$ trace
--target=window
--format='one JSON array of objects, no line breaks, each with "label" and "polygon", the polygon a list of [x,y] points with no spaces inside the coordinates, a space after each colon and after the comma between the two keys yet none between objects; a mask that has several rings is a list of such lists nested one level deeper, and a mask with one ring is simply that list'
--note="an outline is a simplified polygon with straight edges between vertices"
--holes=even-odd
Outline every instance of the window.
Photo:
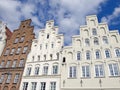
[{"label": "window", "polygon": [[69,77],[72,78],[76,78],[76,66],[70,66],[69,71]]},{"label": "window", "polygon": [[26,74],[28,77],[31,73],[31,67],[28,67],[27,70]]},{"label": "window", "polygon": [[48,46],[46,43],[46,50]]},{"label": "window", "polygon": [[90,60],[90,51],[87,51],[86,54],[86,60]]},{"label": "window", "polygon": [[50,55],[50,60],[52,60],[52,56],[53,57],[51,53]]},{"label": "window", "polygon": [[15,51],[15,47],[14,49],[13,47],[10,53],[12,55],[13,55]]},{"label": "window", "polygon": [[34,61],[34,56],[32,56],[32,61]]},{"label": "window", "polygon": [[90,46],[90,44],[89,39],[85,39],[85,44],[86,46]]},{"label": "window", "polygon": [[20,76],[19,72],[18,74],[17,72],[14,79],[14,83],[18,83]]},{"label": "window", "polygon": [[58,74],[58,65],[54,65],[53,68],[53,73],[51,74]]},{"label": "window", "polygon": [[104,75],[104,69],[102,64],[100,65],[95,65],[95,76],[98,77],[103,77]]},{"label": "window", "polygon": [[50,82],[50,90],[56,90],[56,82]]},{"label": "window", "polygon": [[53,42],[51,45],[51,48],[55,47],[54,46]]},{"label": "window", "polygon": [[0,78],[0,82],[1,84],[4,80],[5,75],[3,73]]},{"label": "window", "polygon": [[120,49],[116,49],[115,51],[116,55],[116,57],[120,57]]},{"label": "window", "polygon": [[63,58],[63,63],[65,63],[66,62],[66,58],[64,56]]},{"label": "window", "polygon": [[22,38],[21,36],[20,42],[23,42],[25,38],[24,35]]},{"label": "window", "polygon": [[87,66],[82,66],[82,77],[90,77],[90,72],[88,64]]},{"label": "window", "polygon": [[1,69],[4,65],[5,61],[3,59],[0,65],[0,67]]},{"label": "window", "polygon": [[106,58],[110,58],[110,51],[109,50],[105,50],[105,54]]},{"label": "window", "polygon": [[9,59],[6,64],[6,68],[10,66],[11,61]]},{"label": "window", "polygon": [[103,36],[103,42],[104,44],[108,44],[108,40],[106,36]]},{"label": "window", "polygon": [[119,76],[120,74],[119,70],[118,65],[117,63],[112,63],[114,64],[109,64],[109,66],[110,76]]},{"label": "window", "polygon": [[35,75],[38,75],[39,73],[39,66],[35,67]]},{"label": "window", "polygon": [[16,52],[16,54],[19,54],[21,50],[21,46],[20,48],[19,46]]},{"label": "window", "polygon": [[6,51],[4,55],[8,55],[10,50],[11,49],[6,49]]},{"label": "window", "polygon": [[48,66],[44,66],[43,69],[43,74],[46,75],[48,74]]},{"label": "window", "polygon": [[95,38],[94,39],[94,43],[95,45],[99,45],[99,42],[97,37]]},{"label": "window", "polygon": [[77,60],[80,60],[81,58],[80,54],[82,53],[78,52],[77,53]]},{"label": "window", "polygon": [[17,37],[14,42],[15,43],[17,43],[19,39],[18,37]]},{"label": "window", "polygon": [[42,44],[40,44],[40,51],[42,48]]},{"label": "window", "polygon": [[28,46],[25,46],[23,50],[23,53],[26,53],[28,49]]},{"label": "window", "polygon": [[38,61],[40,61],[40,55],[38,55]]},{"label": "window", "polygon": [[101,55],[100,56],[100,51],[98,49],[95,53],[96,55],[96,59],[100,59]]},{"label": "window", "polygon": [[93,29],[92,32],[93,35],[97,35],[97,33],[96,29]]},{"label": "window", "polygon": [[49,34],[47,34],[47,39],[49,39]]},{"label": "window", "polygon": [[55,54],[57,55],[57,59],[59,60],[59,53]]},{"label": "window", "polygon": [[41,86],[40,90],[46,90],[46,82],[41,82]]},{"label": "window", "polygon": [[16,64],[17,60],[14,60],[12,66],[12,67],[16,67]]},{"label": "window", "polygon": [[23,82],[23,86],[22,90],[27,90],[28,86],[28,82]]},{"label": "window", "polygon": [[32,85],[31,90],[36,90],[37,82],[32,82]]},{"label": "window", "polygon": [[12,75],[13,74],[8,74],[8,76],[6,82],[6,83],[10,83],[10,82]]},{"label": "window", "polygon": [[24,67],[24,63],[25,63],[24,59],[21,59],[19,63],[19,67]]},{"label": "window", "polygon": [[46,60],[46,55],[44,55],[44,60]]}]

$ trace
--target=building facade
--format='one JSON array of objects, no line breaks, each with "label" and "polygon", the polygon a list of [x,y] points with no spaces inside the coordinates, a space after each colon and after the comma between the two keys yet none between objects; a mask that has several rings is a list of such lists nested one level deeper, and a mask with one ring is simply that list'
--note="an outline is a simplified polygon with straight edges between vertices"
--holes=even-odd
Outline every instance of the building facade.
[{"label": "building facade", "polygon": [[[32,40],[33,38],[34,40],[34,35],[33,31],[34,27],[29,24],[31,24],[31,20],[29,18],[28,20],[22,21],[19,28],[13,31],[11,38],[8,39],[5,46],[1,56],[0,59],[0,67],[1,65],[0,70],[0,90],[19,90],[20,82],[21,82],[21,78],[23,73],[24,67],[26,60],[28,54],[31,48]],[[8,36],[10,33],[9,31]],[[8,29],[7,27],[6,29]]]},{"label": "building facade", "polygon": [[12,33],[7,27],[5,24],[0,21],[0,57],[6,44],[7,39],[9,39],[11,37]]},{"label": "building facade", "polygon": [[60,90],[60,76],[61,72],[60,67],[60,62],[62,55],[61,57],[61,52],[63,45],[63,36],[62,34],[58,34],[58,27],[56,26],[54,26],[54,21],[50,20],[51,21],[47,21],[45,28],[46,29],[40,30],[39,34],[38,39],[34,39],[32,44],[31,51],[28,56],[25,67],[21,83],[20,90]]},{"label": "building facade", "polygon": [[98,23],[97,17],[94,15],[90,15],[92,16],[87,16],[86,19],[87,25],[81,26],[80,29],[80,35],[76,35],[72,37],[72,45],[70,46],[66,46],[63,48],[62,55],[63,60],[61,60],[61,90],[120,90],[120,36],[118,30],[115,30],[109,31],[108,25],[105,23]]}]

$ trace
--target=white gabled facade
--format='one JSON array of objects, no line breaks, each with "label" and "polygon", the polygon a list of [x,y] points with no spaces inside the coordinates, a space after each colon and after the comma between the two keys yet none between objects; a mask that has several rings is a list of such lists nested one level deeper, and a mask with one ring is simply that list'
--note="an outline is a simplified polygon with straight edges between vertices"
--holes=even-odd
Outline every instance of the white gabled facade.
[{"label": "white gabled facade", "polygon": [[86,17],[87,25],[81,26],[80,29],[80,35],[76,35],[72,37],[72,45],[70,46],[65,46],[63,49],[62,56],[63,60],[61,63],[61,90],[120,90],[120,36],[118,30],[115,30],[109,31],[108,26],[106,23],[98,23],[97,17],[95,15],[91,15]]},{"label": "white gabled facade", "polygon": [[38,39],[34,39],[32,45],[31,50],[28,56],[25,67],[21,83],[20,88],[20,90],[60,90],[60,61],[62,56],[61,55],[61,50],[63,47],[63,38],[64,38],[62,34],[58,34],[58,27],[54,26],[54,21],[50,20],[52,21],[47,21],[46,26],[44,30],[40,30],[39,34]]},{"label": "white gabled facade", "polygon": [[2,22],[0,20],[0,57],[1,55],[3,50],[6,44],[6,38],[7,40],[6,32],[6,28],[5,30],[6,25]]}]

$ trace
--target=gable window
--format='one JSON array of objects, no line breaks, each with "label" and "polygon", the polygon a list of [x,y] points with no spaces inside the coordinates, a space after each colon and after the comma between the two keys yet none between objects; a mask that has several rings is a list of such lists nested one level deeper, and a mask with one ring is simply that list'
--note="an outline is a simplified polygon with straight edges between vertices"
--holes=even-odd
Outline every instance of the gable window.
[{"label": "gable window", "polygon": [[54,65],[53,67],[53,71],[52,74],[58,74],[58,65]]},{"label": "gable window", "polygon": [[21,59],[19,63],[19,67],[24,67],[24,63],[25,63],[24,59]]},{"label": "gable window", "polygon": [[6,64],[6,68],[10,66],[11,61],[9,59]]},{"label": "gable window", "polygon": [[70,66],[69,69],[69,77],[72,78],[76,78],[76,66]]},{"label": "gable window", "polygon": [[22,90],[27,90],[28,88],[28,82],[23,82],[23,85]]},{"label": "gable window", "polygon": [[14,49],[13,47],[10,53],[12,55],[13,55],[15,51],[15,47]]},{"label": "gable window", "polygon": [[20,76],[19,72],[18,74],[17,72],[14,78],[14,82],[12,83],[18,83]]},{"label": "gable window", "polygon": [[46,75],[48,74],[48,66],[44,66],[43,69],[43,74]]},{"label": "gable window", "polygon": [[110,76],[119,76],[120,75],[119,68],[117,63],[112,63],[114,64],[109,64],[109,66]]},{"label": "gable window", "polygon": [[13,75],[9,73],[7,77],[6,83],[10,83],[10,81],[12,76]]},{"label": "gable window", "polygon": [[78,52],[77,53],[77,60],[80,60],[81,58],[80,54],[82,53]]},{"label": "gable window", "polygon": [[15,44],[18,43],[19,38],[17,37],[14,41]]},{"label": "gable window", "polygon": [[20,42],[23,42],[25,38],[23,35],[20,40]]},{"label": "gable window", "polygon": [[90,70],[88,65],[86,66],[82,66],[82,77],[90,77]]},{"label": "gable window", "polygon": [[100,59],[101,55],[100,57],[100,51],[98,49],[95,53],[96,55],[96,59]]},{"label": "gable window", "polygon": [[120,57],[120,49],[116,49],[115,51],[116,57]]},{"label": "gable window", "polygon": [[10,50],[11,49],[6,49],[5,53],[4,54],[4,55],[8,55]]},{"label": "gable window", "polygon": [[104,75],[104,69],[102,64],[98,65],[95,65],[95,76],[98,77],[103,77]]},{"label": "gable window", "polygon": [[28,46],[25,46],[23,50],[23,53],[26,53],[28,49]]},{"label": "gable window", "polygon": [[105,54],[106,58],[110,58],[110,52],[107,48],[107,50],[105,50]]},{"label": "gable window", "polygon": [[85,39],[85,44],[86,46],[90,46],[90,43],[89,39]]},{"label": "gable window", "polygon": [[19,54],[21,50],[21,46],[20,48],[19,46],[16,52],[16,54]]}]

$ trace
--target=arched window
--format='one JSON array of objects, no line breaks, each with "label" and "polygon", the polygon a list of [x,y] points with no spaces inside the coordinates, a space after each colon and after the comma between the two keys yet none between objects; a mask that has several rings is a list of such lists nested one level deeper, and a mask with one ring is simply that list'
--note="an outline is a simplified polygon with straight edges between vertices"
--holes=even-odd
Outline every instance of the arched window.
[{"label": "arched window", "polygon": [[86,60],[90,60],[90,51],[87,51],[86,54]]},{"label": "arched window", "polygon": [[86,46],[90,46],[90,43],[89,39],[85,39],[85,44]]},{"label": "arched window", "polygon": [[97,37],[94,38],[94,43],[95,45],[99,45],[99,41]]},{"label": "arched window", "polygon": [[115,51],[116,57],[120,57],[120,49],[116,49]]},{"label": "arched window", "polygon": [[106,36],[103,36],[103,42],[104,44],[108,44],[108,40]]},{"label": "arched window", "polygon": [[81,54],[78,50],[77,55],[77,60],[80,60],[81,58]]},{"label": "arched window", "polygon": [[98,49],[95,53],[96,55],[96,59],[100,59],[101,55],[100,56],[100,51]]},{"label": "arched window", "polygon": [[92,30],[92,34],[94,35],[97,35],[97,32],[95,28]]},{"label": "arched window", "polygon": [[105,54],[106,58],[110,58],[110,52],[107,48],[107,50],[105,50]]}]

